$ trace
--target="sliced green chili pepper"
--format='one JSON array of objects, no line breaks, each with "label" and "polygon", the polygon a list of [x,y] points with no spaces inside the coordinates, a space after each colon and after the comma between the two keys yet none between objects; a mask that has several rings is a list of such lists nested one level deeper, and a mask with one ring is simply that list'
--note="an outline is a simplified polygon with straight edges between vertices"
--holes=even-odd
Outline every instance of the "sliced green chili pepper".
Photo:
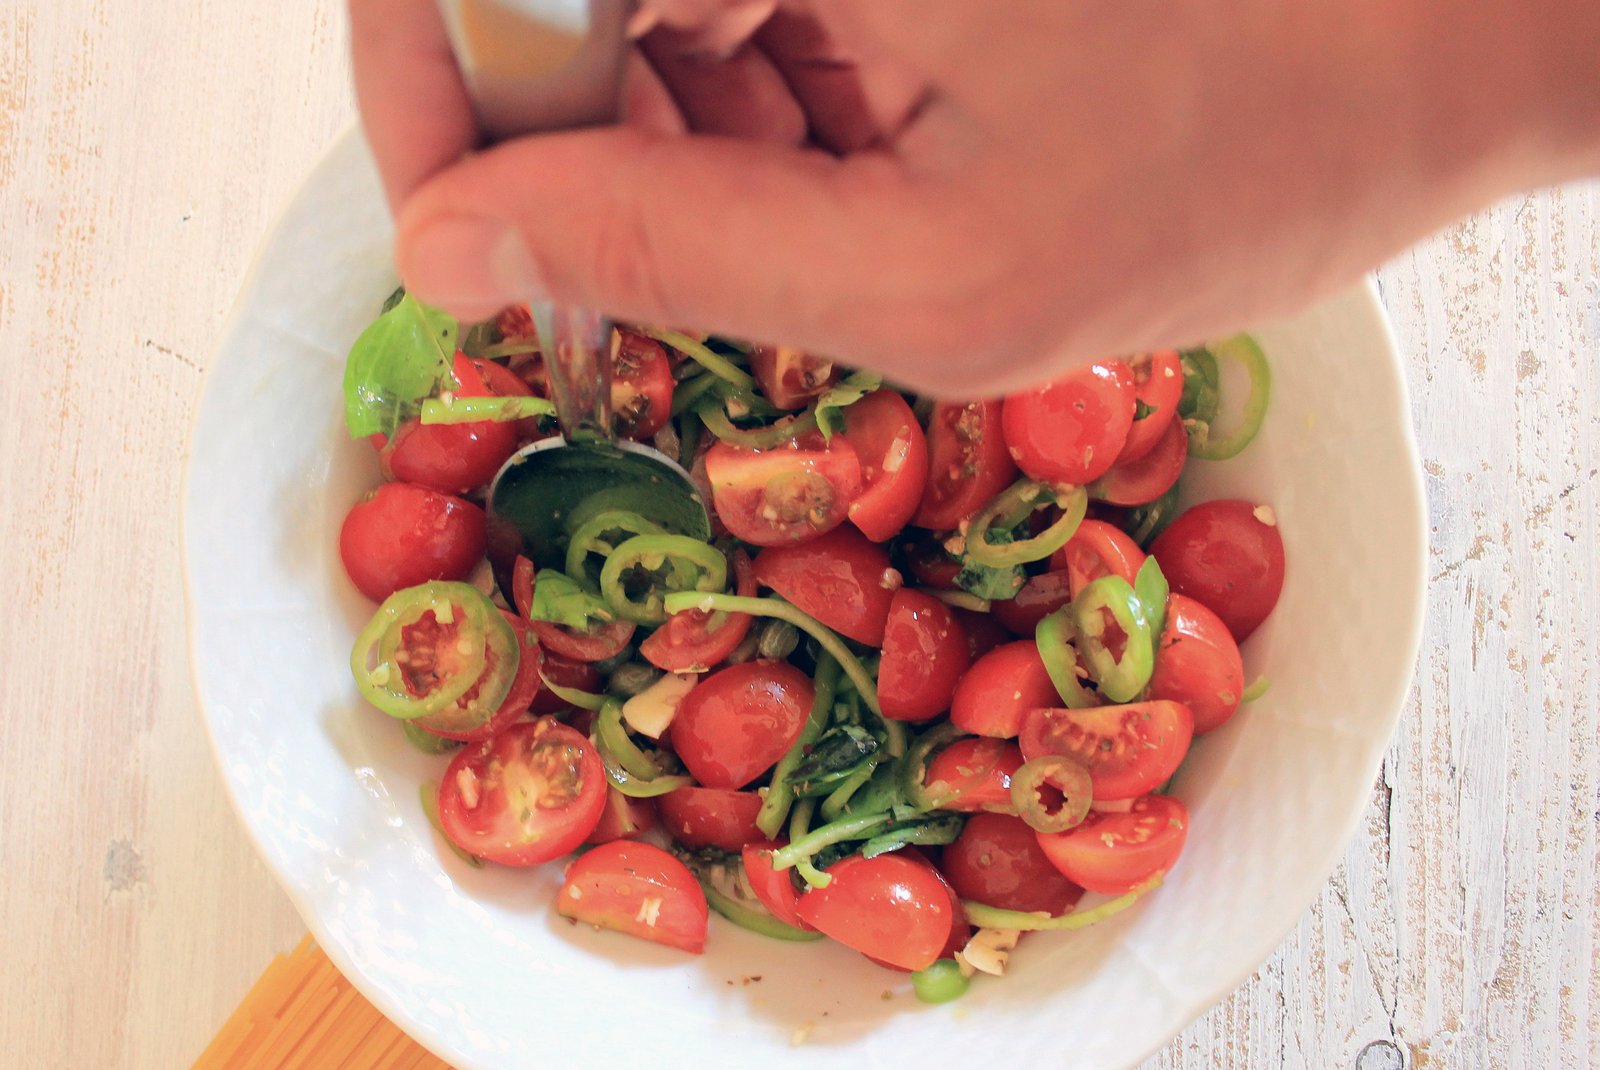
[{"label": "sliced green chili pepper", "polygon": [[785,923],[763,910],[754,909],[716,889],[709,881],[702,879],[700,883],[709,907],[718,914],[740,927],[774,939],[798,942],[814,941],[821,938],[823,934],[817,931],[803,930]]},{"label": "sliced green chili pepper", "polygon": [[[1061,755],[1047,754],[1027,761],[1012,774],[1010,790],[1012,802],[1021,818],[1036,831],[1046,833],[1064,832],[1081,824],[1088,815],[1093,798],[1093,787],[1089,772],[1080,764]],[[1047,783],[1060,792],[1063,802],[1056,810],[1049,810],[1039,789]]]},{"label": "sliced green chili pepper", "polygon": [[556,684],[541,672],[540,677],[544,686],[563,701],[576,708],[588,710],[599,710],[607,700],[607,696],[588,692]]},{"label": "sliced green chili pepper", "polygon": [[835,788],[821,803],[819,811],[825,821],[832,821],[848,811],[851,800],[862,788],[870,782],[879,766],[879,760],[874,756],[861,765]]},{"label": "sliced green chili pepper", "polygon": [[1080,486],[1061,486],[1054,491],[1053,501],[1063,511],[1061,516],[1040,534],[1024,539],[1001,543],[991,542],[987,536],[993,526],[1006,531],[1019,525],[1038,507],[1050,501],[1046,485],[1023,477],[993,499],[970,522],[966,535],[966,555],[979,564],[993,568],[1009,567],[1047,558],[1070,540],[1086,514],[1088,499],[1087,490]]},{"label": "sliced green chili pepper", "polygon": [[1165,624],[1170,587],[1155,556],[1148,556],[1136,574],[1133,587],[1141,605],[1154,642],[1158,644]]},{"label": "sliced green chili pepper", "polygon": [[970,979],[964,976],[954,959],[939,959],[924,969],[912,972],[911,979],[914,993],[917,999],[925,1003],[936,1004],[950,1002],[963,996],[970,988]]},{"label": "sliced green chili pepper", "polygon": [[953,813],[944,813],[930,820],[922,820],[900,827],[893,827],[867,840],[859,851],[864,859],[898,850],[910,845],[936,846],[952,843],[960,834],[965,823],[964,816]]},{"label": "sliced green chili pepper", "polygon": [[460,742],[432,733],[421,727],[413,721],[401,721],[401,727],[406,740],[416,749],[422,753],[435,756],[449,753],[461,746]]},{"label": "sliced green chili pepper", "polygon": [[1077,651],[1074,641],[1075,633],[1070,606],[1064,606],[1043,618],[1036,626],[1035,635],[1037,649],[1051,679],[1064,705],[1069,708],[1085,708],[1099,704],[1094,696],[1079,680]]},{"label": "sliced green chili pepper", "polygon": [[[791,814],[788,833],[791,842],[801,839],[808,833],[816,804],[815,799],[801,799],[794,804]],[[812,864],[810,858],[803,858],[796,861],[794,868],[809,887],[818,888],[827,887],[832,878]]]},{"label": "sliced green chili pepper", "polygon": [[838,843],[866,839],[878,832],[892,820],[888,813],[875,813],[836,820],[812,830],[784,847],[773,852],[772,865],[776,871],[794,867],[799,860],[808,859],[824,848]]},{"label": "sliced green chili pepper", "polygon": [[703,344],[678,331],[646,327],[636,327],[639,333],[668,345],[702,366],[709,372],[721,379],[738,387],[753,390],[756,384],[752,376],[740,369],[732,362]]},{"label": "sliced green chili pepper", "polygon": [[603,755],[636,779],[650,781],[660,777],[661,769],[654,759],[639,748],[628,735],[622,719],[622,703],[608,697],[601,706],[593,724],[593,733],[596,744]]},{"label": "sliced green chili pepper", "polygon": [[1236,456],[1255,438],[1262,425],[1270,399],[1271,387],[1271,372],[1265,356],[1252,336],[1240,334],[1210,346],[1208,351],[1219,361],[1225,359],[1241,363],[1249,377],[1249,393],[1243,404],[1238,425],[1221,436],[1216,434],[1215,413],[1208,419],[1192,418],[1184,420],[1189,436],[1188,456],[1209,460],[1224,460]]},{"label": "sliced green chili pepper", "polygon": [[[397,719],[412,720],[440,712],[461,698],[484,675],[491,630],[497,622],[510,632],[510,626],[482,593],[466,583],[432,582],[397,591],[384,601],[358,636],[351,653],[351,669],[360,692],[376,707]],[[431,613],[440,625],[457,624],[457,634],[447,662],[452,671],[423,695],[414,694],[406,685],[403,668],[395,659],[407,629]],[[496,708],[509,688],[520,654],[512,631],[508,643],[501,632],[504,661],[509,661],[510,673],[494,699]]]},{"label": "sliced green chili pepper", "polygon": [[620,792],[632,798],[654,798],[693,784],[693,779],[686,775],[665,775],[646,780],[634,777],[610,759],[602,756],[608,782]]},{"label": "sliced green chili pepper", "polygon": [[670,580],[675,580],[681,585],[675,589],[681,591],[691,585],[699,591],[718,592],[726,585],[728,569],[726,557],[713,546],[688,536],[661,534],[635,536],[618,545],[607,557],[600,576],[600,590],[608,606],[621,618],[642,624],[660,624],[666,620],[667,612],[663,604],[664,596],[652,587],[643,603],[631,600],[623,587],[623,575],[628,569],[637,566],[655,570],[665,564],[673,565]]},{"label": "sliced green chili pepper", "polygon": [[419,799],[426,818],[435,832],[455,855],[472,868],[482,868],[483,861],[455,843],[444,830],[439,814],[437,800],[439,788],[436,782],[426,781],[419,786]]},{"label": "sliced green chili pepper", "polygon": [[[833,631],[787,602],[775,597],[748,597],[722,593],[679,592],[667,595],[664,601],[665,611],[669,614],[689,610],[740,612],[756,616],[785,620],[815,639],[827,653],[836,659],[855,685],[859,694],[876,716],[882,719],[882,711],[878,701],[876,684],[861,662]],[[890,754],[896,754],[891,739]]]},{"label": "sliced green chili pepper", "polygon": [[773,768],[770,784],[756,819],[757,827],[769,838],[775,838],[788,813],[794,797],[789,781],[789,774],[804,756],[806,748],[825,730],[832,707],[840,670],[836,660],[824,654],[819,660],[814,677],[814,700],[808,718],[795,742]]},{"label": "sliced green chili pepper", "polygon": [[961,797],[966,791],[947,784],[947,791],[936,797],[931,792],[931,786],[925,783],[928,761],[934,751],[939,750],[967,734],[952,723],[947,721],[918,736],[907,751],[902,769],[902,794],[908,805],[920,812],[930,811],[948,805]]},{"label": "sliced green chili pepper", "polygon": [[1260,675],[1245,689],[1241,697],[1241,702],[1247,703],[1256,701],[1266,694],[1270,687],[1270,681],[1266,676]]},{"label": "sliced green chili pepper", "polygon": [[987,613],[991,611],[992,605],[992,600],[979,597],[964,590],[936,590],[928,592],[941,601],[952,607],[980,613]]},{"label": "sliced green chili pepper", "polygon": [[609,555],[615,546],[603,537],[615,532],[624,532],[629,535],[664,534],[666,529],[635,512],[618,509],[605,509],[587,518],[570,533],[566,554],[565,571],[572,579],[581,583],[591,581],[585,566],[590,553]]},{"label": "sliced green chili pepper", "polygon": [[1161,497],[1145,505],[1135,507],[1126,514],[1123,526],[1127,534],[1143,549],[1147,549],[1153,541],[1177,515],[1179,502],[1179,483],[1175,483]]},{"label": "sliced green chili pepper", "polygon": [[459,397],[453,395],[448,398],[429,398],[422,403],[419,422],[424,425],[447,425],[480,422],[501,422],[517,420],[533,416],[548,416],[556,414],[553,403],[545,399],[531,396],[505,396]]},{"label": "sliced green chili pepper", "polygon": [[1220,399],[1220,372],[1215,356],[1208,350],[1202,347],[1183,351],[1180,355],[1180,367],[1184,377],[1183,389],[1177,409],[1180,418],[1208,424],[1217,417]]},{"label": "sliced green chili pepper", "polygon": [[1052,930],[1074,930],[1088,927],[1123,911],[1134,904],[1138,899],[1163,883],[1159,874],[1123,895],[1083,912],[1053,917],[1043,912],[1026,912],[999,908],[970,900],[963,900],[962,904],[971,923],[979,927],[1013,929],[1027,931]]},{"label": "sliced green chili pepper", "polygon": [[[1119,704],[1133,701],[1148,683],[1153,670],[1155,641],[1147,611],[1131,585],[1119,575],[1108,575],[1092,581],[1070,605],[1078,649],[1101,694]],[[1114,657],[1104,641],[1107,627],[1104,615],[1108,613],[1124,634],[1125,642],[1121,659]]]},{"label": "sliced green chili pepper", "polygon": [[676,384],[673,396],[671,415],[677,417],[689,413],[714,390],[722,384],[723,380],[710,373],[702,373]]},{"label": "sliced green chili pepper", "polygon": [[802,435],[817,429],[817,423],[813,412],[809,411],[796,416],[783,418],[779,422],[759,428],[741,428],[731,422],[720,398],[713,397],[702,401],[695,410],[706,428],[722,441],[739,448],[756,450],[773,449],[786,445]]}]

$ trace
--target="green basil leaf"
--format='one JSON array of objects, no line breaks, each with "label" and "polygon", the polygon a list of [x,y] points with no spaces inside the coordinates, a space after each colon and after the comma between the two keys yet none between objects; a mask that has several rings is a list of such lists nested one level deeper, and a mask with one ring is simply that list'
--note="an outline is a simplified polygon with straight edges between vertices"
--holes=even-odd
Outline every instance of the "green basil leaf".
[{"label": "green basil leaf", "polygon": [[453,384],[452,370],[458,327],[456,319],[405,295],[367,328],[356,341],[348,355],[344,379],[345,413],[348,430],[354,439],[375,434],[392,434],[398,425],[418,412],[422,401]]},{"label": "green basil leaf", "polygon": [[880,388],[882,384],[882,376],[871,372],[859,371],[851,374],[819,396],[816,403],[816,421],[825,439],[830,440],[834,434],[843,431],[845,426],[843,410],[868,394]]},{"label": "green basil leaf", "polygon": [[587,590],[563,572],[545,568],[536,574],[533,600],[530,609],[530,619],[549,622],[579,630],[587,630],[592,622],[609,623],[614,616],[600,596]]},{"label": "green basil leaf", "polygon": [[[997,567],[979,563],[969,553],[962,556],[962,568],[955,578],[956,585],[974,596],[993,601],[1008,601],[1014,599],[1026,581],[1026,574],[1021,564]],[[1008,545],[1016,540],[1011,530],[990,528],[984,535],[988,545]]]}]

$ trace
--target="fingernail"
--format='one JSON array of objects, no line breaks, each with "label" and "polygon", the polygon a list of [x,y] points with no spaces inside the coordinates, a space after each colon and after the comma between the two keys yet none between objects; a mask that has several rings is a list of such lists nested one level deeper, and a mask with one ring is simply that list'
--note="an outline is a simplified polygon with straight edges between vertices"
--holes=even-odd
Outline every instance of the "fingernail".
[{"label": "fingernail", "polygon": [[539,300],[546,296],[546,288],[520,233],[500,219],[476,215],[441,216],[420,228],[409,244],[402,270],[408,286],[427,301],[454,311],[479,313],[486,309],[492,311],[512,302]]}]

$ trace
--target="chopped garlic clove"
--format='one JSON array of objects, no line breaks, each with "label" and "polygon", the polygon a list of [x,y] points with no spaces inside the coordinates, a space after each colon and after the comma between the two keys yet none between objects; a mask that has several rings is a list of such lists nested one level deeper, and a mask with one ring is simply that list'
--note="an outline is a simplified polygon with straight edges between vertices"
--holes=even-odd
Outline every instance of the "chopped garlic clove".
[{"label": "chopped garlic clove", "polygon": [[630,728],[653,739],[658,739],[672,722],[679,704],[699,680],[695,673],[668,673],[624,703],[622,710],[623,718]]}]

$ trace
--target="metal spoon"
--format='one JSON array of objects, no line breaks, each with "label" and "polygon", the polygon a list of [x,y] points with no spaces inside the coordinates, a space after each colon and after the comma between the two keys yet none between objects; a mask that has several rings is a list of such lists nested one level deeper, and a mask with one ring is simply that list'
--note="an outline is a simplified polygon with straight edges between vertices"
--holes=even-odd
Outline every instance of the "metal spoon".
[{"label": "metal spoon", "polygon": [[[705,504],[684,469],[659,451],[615,436],[611,407],[612,326],[600,313],[536,302],[531,305],[563,437],[533,444],[512,457],[490,485],[490,511],[518,526],[530,555],[543,567],[559,562],[559,541],[573,522],[572,510],[599,492],[613,505],[643,512],[672,531],[709,539],[710,523]],[[635,0],[437,0],[485,138],[491,142],[527,134],[615,122],[619,113],[624,65],[628,51],[627,28]]]}]

